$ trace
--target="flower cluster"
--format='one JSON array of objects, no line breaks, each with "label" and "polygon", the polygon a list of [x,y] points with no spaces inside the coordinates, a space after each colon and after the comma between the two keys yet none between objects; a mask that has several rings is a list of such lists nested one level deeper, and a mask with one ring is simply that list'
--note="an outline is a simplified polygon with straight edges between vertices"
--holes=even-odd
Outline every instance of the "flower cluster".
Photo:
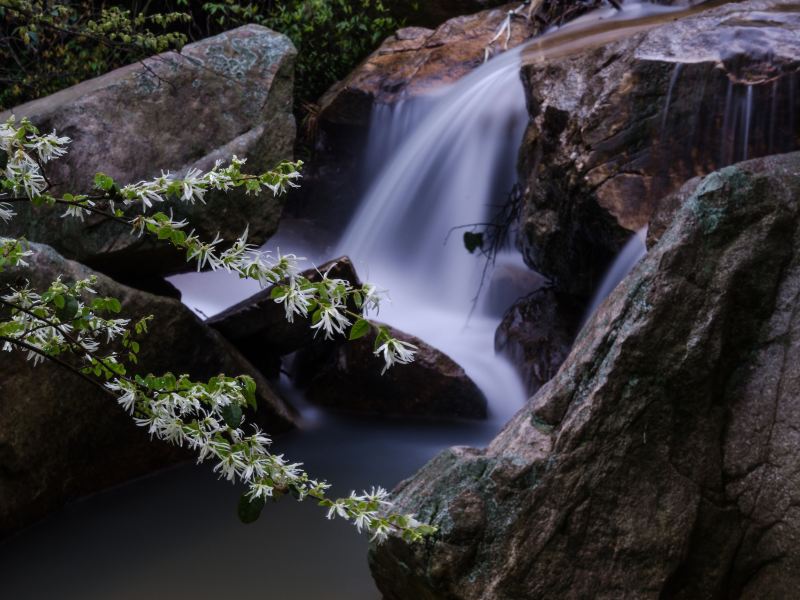
[{"label": "flower cluster", "polygon": [[95,297],[89,302],[86,296],[96,296],[96,278],[87,278],[66,286],[59,278],[42,294],[25,285],[0,298],[0,304],[8,310],[10,318],[0,321],[0,349],[8,352],[20,349],[35,366],[46,358],[69,354],[80,361],[79,369],[85,374],[93,373],[105,379],[104,387],[133,418],[136,424],[146,428],[152,437],[197,452],[198,462],[215,461],[214,471],[227,480],[248,485],[245,498],[260,510],[264,501],[290,492],[300,500],[311,497],[328,510],[328,518],[339,516],[352,521],[358,529],[371,532],[374,539],[382,540],[392,532],[411,540],[419,539],[432,530],[409,515],[386,514],[391,507],[385,491],[379,488],[373,492],[330,500],[326,494],[330,484],[310,478],[299,463],[291,463],[281,455],[270,453],[271,439],[255,426],[246,434],[244,408],[256,408],[256,385],[250,377],[215,376],[205,383],[193,381],[187,376],[129,376],[118,352],[97,355],[101,347],[116,341],[134,357],[139,350],[134,334],[146,332],[146,320],[138,322],[132,330],[128,319],[113,318],[108,314],[120,311],[120,304],[115,298]]},{"label": "flower cluster", "polygon": [[[282,193],[298,179],[301,163],[283,163],[271,171],[255,176],[243,174],[241,170],[246,161],[235,156],[226,168],[220,160],[206,173],[191,168],[181,179],[166,172],[151,180],[120,186],[108,175],[98,173],[93,181],[99,195],[66,195],[59,199],[45,194],[46,188],[40,165],[65,154],[69,139],[50,134],[44,136],[25,118],[17,127],[12,116],[0,129],[0,142],[7,154],[15,153],[23,167],[7,171],[3,186],[32,200],[42,198],[46,201],[67,206],[63,216],[82,219],[87,212],[102,212],[99,203],[107,203],[108,214],[129,224],[136,234],[149,233],[161,240],[166,240],[186,253],[187,261],[195,261],[198,269],[225,270],[259,282],[262,287],[274,286],[272,299],[284,305],[288,321],[293,321],[295,315],[311,316],[311,328],[328,338],[345,334],[352,325],[350,340],[367,335],[372,326],[361,318],[364,312],[378,311],[383,296],[376,287],[368,284],[356,290],[345,280],[328,277],[329,271],[320,275],[320,281],[313,282],[299,274],[298,257],[292,254],[274,256],[248,243],[248,229],[230,245],[218,235],[210,241],[205,241],[193,231],[186,233],[188,222],[162,212],[147,215],[147,210],[172,198],[188,203],[203,202],[208,190],[227,191],[236,187],[245,187],[248,193],[258,193],[265,187],[275,194]],[[383,373],[395,364],[407,364],[413,360],[416,347],[391,337],[386,329],[375,327],[377,334],[375,354],[384,358]],[[0,203],[0,218],[7,220],[14,216],[8,203]],[[127,208],[138,206],[142,211],[132,217],[115,205],[117,201]],[[33,180],[37,182],[34,189],[29,189]],[[350,309],[349,301],[360,314]]]},{"label": "flower cluster", "polygon": [[109,344],[130,335],[128,319],[114,318],[111,314],[121,311],[121,305],[117,299],[100,297],[87,304],[81,299],[84,294],[97,294],[92,287],[97,282],[95,277],[80,280],[68,285],[58,277],[46,291],[40,294],[27,285],[17,288],[9,288],[9,292],[0,298],[0,306],[6,307],[10,313],[7,319],[0,321],[0,337],[3,341],[2,350],[9,351],[21,346],[27,350],[27,358],[37,364],[47,357],[54,357],[63,354],[74,354],[86,360],[92,368],[113,372],[122,369],[115,351],[102,358],[104,368],[91,356],[103,345]]},{"label": "flower cluster", "polygon": [[[258,176],[249,176],[242,174],[241,169],[247,160],[234,155],[228,166],[223,166],[224,161],[218,159],[210,171],[204,172],[192,167],[182,178],[166,171],[154,179],[126,185],[118,189],[118,193],[125,207],[138,202],[144,211],[173,197],[187,203],[203,202],[207,192],[212,189],[225,192],[233,188],[244,186],[248,193],[260,193],[264,186],[276,195],[285,192],[287,187],[298,187],[294,181],[300,177],[299,169],[303,163],[285,163],[274,170]],[[102,189],[109,191],[116,185],[109,177],[101,174],[96,180],[96,184]]]},{"label": "flower cluster", "polygon": [[[269,451],[271,440],[255,426],[246,433],[244,408],[256,409],[256,386],[252,378],[217,376],[204,383],[193,381],[187,376],[130,376],[127,366],[138,362],[139,337],[146,332],[150,316],[135,322],[114,316],[122,310],[118,299],[98,296],[94,276],[67,284],[59,277],[42,293],[24,284],[0,297],[0,351],[22,351],[34,365],[46,359],[55,360],[113,395],[125,411],[154,438],[197,451],[198,462],[215,461],[214,471],[227,480],[248,486],[239,514],[248,519],[260,512],[266,500],[290,492],[299,499],[314,498],[331,519],[336,516],[352,521],[359,531],[369,531],[378,542],[394,533],[414,542],[436,530],[418,522],[412,515],[392,514],[387,492],[381,488],[336,499],[327,498],[328,483],[310,478],[301,465]],[[244,175],[240,170],[245,161],[234,156],[227,168],[219,161],[206,173],[191,168],[182,178],[165,173],[155,179],[122,186],[101,172],[94,179],[97,194],[52,196],[42,165],[65,154],[69,139],[52,134],[42,135],[24,118],[17,127],[13,117],[0,126],[0,161],[5,160],[4,176],[0,178],[0,221],[8,222],[15,216],[11,202],[26,201],[67,207],[62,216],[83,219],[87,213],[99,213],[130,225],[138,235],[148,233],[186,252],[187,260],[196,262],[198,269],[223,269],[272,287],[271,298],[284,307],[287,320],[310,318],[310,327],[327,338],[348,333],[352,341],[376,329],[375,354],[385,360],[384,372],[394,364],[412,362],[416,347],[392,337],[387,329],[367,321],[364,314],[379,309],[383,295],[374,285],[353,286],[349,281],[318,272],[311,278],[301,275],[296,255],[265,252],[248,243],[248,230],[230,245],[219,236],[205,242],[193,231],[186,233],[187,222],[161,212],[148,215],[148,210],[171,199],[189,203],[203,202],[209,190],[227,191],[240,186],[252,194],[266,188],[276,195],[295,185],[300,163],[287,163],[259,176]],[[0,237],[0,269],[22,265],[31,253],[21,240]]]},{"label": "flower cluster", "polygon": [[[42,166],[48,162],[65,154],[70,139],[66,137],[59,137],[55,133],[40,135],[38,131],[27,119],[23,119],[19,126],[15,126],[15,120],[13,116],[4,123],[0,123],[0,150],[5,156],[4,179],[0,182],[3,188],[9,189],[16,194],[23,194],[32,199],[39,198],[47,187],[47,182],[42,171]],[[0,218],[7,222],[13,215],[6,203],[0,206]]]}]

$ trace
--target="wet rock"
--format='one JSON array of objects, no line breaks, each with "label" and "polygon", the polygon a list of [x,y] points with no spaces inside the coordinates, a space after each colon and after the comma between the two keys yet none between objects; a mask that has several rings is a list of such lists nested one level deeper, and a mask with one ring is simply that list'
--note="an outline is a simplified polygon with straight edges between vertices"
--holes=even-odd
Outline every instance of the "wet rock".
[{"label": "wet rock", "polygon": [[419,349],[414,362],[407,365],[396,365],[382,374],[383,359],[374,355],[375,331],[358,340],[337,344],[328,354],[327,359],[318,363],[306,391],[307,398],[313,403],[342,411],[380,416],[419,417],[442,419],[484,419],[487,415],[487,403],[482,393],[461,368],[448,356],[419,339],[391,328],[387,328],[394,337],[416,345]]},{"label": "wet rock", "polygon": [[797,149],[800,132],[800,94],[793,92],[800,83],[800,36],[800,14],[778,0],[755,0],[748,2],[730,3],[687,17],[662,19],[662,24],[617,40],[587,34],[566,53],[537,54],[535,49],[525,53],[523,73],[532,119],[522,146],[521,174],[526,186],[520,243],[529,265],[552,279],[560,290],[587,298],[598,284],[606,267],[631,235],[648,222],[659,200],[690,178],[745,158]]},{"label": "wet rock", "polygon": [[[1,352],[0,360],[0,536],[40,518],[71,500],[152,472],[191,455],[149,438],[145,430],[135,426],[132,420],[112,398],[72,373],[48,361],[34,368],[20,354]],[[294,424],[294,413],[271,390],[264,378],[218,333],[202,324],[190,311],[176,300],[128,288],[98,274],[97,292],[121,299],[124,316],[154,315],[150,335],[142,341],[138,373],[188,373],[203,380],[223,372],[230,375],[247,374],[255,378],[258,386],[259,409],[254,417],[271,434],[291,429]],[[32,244],[35,255],[27,259],[31,267],[10,270],[0,274],[0,284],[14,284],[28,279],[35,289],[44,288],[61,273],[67,282],[93,274],[88,268],[63,258],[47,246]]]},{"label": "wet rock", "polygon": [[520,372],[529,394],[533,394],[554,376],[568,355],[581,322],[583,307],[577,305],[572,298],[561,295],[551,288],[542,288],[517,301],[506,313],[495,334],[495,350],[507,356]]},{"label": "wet rock", "polygon": [[386,600],[412,598],[791,598],[800,585],[800,478],[797,463],[800,408],[800,315],[800,152],[742,163],[708,175],[681,208],[658,242],[585,327],[559,373],[537,393],[485,450],[457,448],[446,451],[397,489],[399,509],[414,511],[441,529],[428,544],[408,545],[396,539],[373,549],[369,558],[373,574]]},{"label": "wet rock", "polygon": [[[466,75],[483,63],[487,46],[497,32],[509,9],[518,7],[520,3],[513,3],[502,7],[452,19],[434,30],[418,27],[403,28],[389,38],[346,78],[332,87],[320,100],[320,122],[338,125],[362,126],[367,124],[372,107],[376,103],[391,104],[399,100],[431,92]],[[515,19],[509,47],[516,46],[536,32],[537,24],[523,19]]]},{"label": "wet rock", "polygon": [[[205,323],[218,331],[269,377],[278,377],[280,367],[280,357],[310,346],[315,343],[315,331],[310,328],[310,320],[296,315],[293,324],[287,321],[283,305],[278,304],[271,298],[272,286],[235,305],[207,320]],[[329,277],[347,280],[355,287],[362,285],[349,257],[341,257],[302,274],[311,281],[318,281],[321,273],[329,272]]]},{"label": "wet rock", "polygon": [[[292,111],[293,70],[296,52],[288,38],[262,27],[250,25],[186,46],[180,53],[169,52],[123,68],[11,110],[18,117],[27,116],[44,131],[54,130],[72,139],[68,155],[48,165],[59,192],[89,191],[95,172],[102,171],[123,183],[152,178],[167,170],[180,175],[192,168],[211,169],[216,159],[228,159],[234,154],[248,159],[247,172],[263,171],[292,156],[296,128]],[[11,233],[51,245],[63,254],[121,278],[178,272],[189,268],[184,257],[163,244],[130,235],[130,229],[97,217],[65,222],[58,211],[48,208],[19,207],[19,215],[11,224]],[[199,235],[212,239],[219,232],[227,239],[236,239],[249,223],[252,243],[260,243],[276,230],[283,202],[267,193],[256,197],[238,190],[230,194],[208,193],[205,204],[174,206],[176,216],[187,217]]]}]

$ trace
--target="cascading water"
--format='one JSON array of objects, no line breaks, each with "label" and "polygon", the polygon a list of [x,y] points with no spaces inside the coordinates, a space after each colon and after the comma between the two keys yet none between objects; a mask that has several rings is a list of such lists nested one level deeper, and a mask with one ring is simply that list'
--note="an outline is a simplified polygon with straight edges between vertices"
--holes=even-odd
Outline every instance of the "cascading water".
[{"label": "cascading water", "polygon": [[631,237],[611,265],[594,295],[584,316],[584,324],[589,320],[602,303],[635,266],[647,253],[646,242],[647,228],[643,228]]},{"label": "cascading water", "polygon": [[[393,302],[382,310],[381,319],[420,337],[451,355],[483,390],[496,417],[507,418],[524,401],[524,390],[510,365],[493,353],[493,336],[501,315],[479,297],[473,310],[483,273],[484,261],[466,251],[456,227],[490,221],[497,206],[504,201],[515,180],[515,158],[528,118],[524,93],[518,74],[521,48],[503,54],[435,98],[408,101],[392,107],[377,107],[371,123],[370,156],[381,156],[382,140],[398,140],[398,128],[406,134],[402,144],[389,146],[395,151],[370,187],[338,245],[337,254],[349,254],[360,273],[390,289]],[[508,267],[518,262],[522,289],[536,283],[516,254],[506,253],[497,258]]]}]

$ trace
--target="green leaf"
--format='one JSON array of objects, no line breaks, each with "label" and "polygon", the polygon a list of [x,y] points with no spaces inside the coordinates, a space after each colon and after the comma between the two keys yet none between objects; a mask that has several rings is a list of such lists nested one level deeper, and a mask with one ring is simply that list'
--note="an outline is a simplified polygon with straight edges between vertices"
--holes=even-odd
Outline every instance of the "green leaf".
[{"label": "green leaf", "polygon": [[242,415],[242,408],[236,404],[229,404],[221,409],[220,413],[223,417],[227,425],[232,428],[236,428],[241,425]]},{"label": "green leaf", "polygon": [[374,349],[375,351],[385,342],[391,339],[391,336],[387,328],[383,326],[380,326],[377,333],[374,344]]},{"label": "green leaf", "polygon": [[256,384],[253,378],[246,375],[239,376],[239,378],[243,385],[243,393],[248,404],[253,410],[257,410],[256,389]]},{"label": "green leaf", "polygon": [[474,253],[476,249],[480,249],[483,245],[483,232],[465,232],[463,238],[465,248],[467,249],[469,253]]},{"label": "green leaf", "polygon": [[113,189],[115,185],[115,183],[113,179],[103,173],[97,173],[94,178],[94,182],[95,188],[105,191],[109,191]]},{"label": "green leaf", "polygon": [[370,329],[370,323],[366,320],[360,319],[355,322],[350,331],[349,340],[356,340],[363,337],[369,333]]},{"label": "green leaf", "polygon": [[237,511],[239,519],[242,523],[249,524],[258,520],[265,505],[265,500],[262,498],[258,498],[251,501],[249,497],[244,493],[240,498]]},{"label": "green leaf", "polygon": [[64,305],[56,310],[56,315],[61,322],[67,322],[72,320],[76,315],[79,309],[79,304],[77,299],[72,296],[64,296]]}]

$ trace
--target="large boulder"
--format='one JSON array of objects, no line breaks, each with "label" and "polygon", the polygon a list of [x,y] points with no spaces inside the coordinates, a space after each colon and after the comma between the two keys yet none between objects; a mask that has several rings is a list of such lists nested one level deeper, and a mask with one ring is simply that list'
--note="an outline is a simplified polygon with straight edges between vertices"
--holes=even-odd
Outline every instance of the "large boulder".
[{"label": "large boulder", "polygon": [[[180,459],[191,457],[149,437],[112,398],[69,371],[48,361],[34,368],[20,353],[0,352],[0,524],[0,537],[39,518],[70,500],[151,472]],[[153,295],[126,287],[99,274],[96,291],[119,298],[123,305],[123,314],[136,317],[154,314],[150,336],[142,341],[138,373],[188,373],[201,380],[222,373],[232,375],[247,374],[255,378],[258,388],[259,409],[253,417],[270,433],[284,432],[294,426],[294,413],[271,390],[264,378],[219,334],[206,326],[177,300]],[[28,258],[29,267],[12,269],[0,274],[1,288],[28,280],[36,290],[45,287],[61,273],[64,281],[72,281],[94,274],[88,268],[63,258],[47,246],[33,244],[34,255]]]},{"label": "large boulder", "polygon": [[360,339],[336,344],[322,353],[325,358],[321,360],[317,357],[315,367],[306,381],[306,398],[313,403],[341,411],[379,416],[418,417],[441,419],[484,419],[487,415],[487,403],[483,394],[461,367],[445,354],[421,340],[387,326],[393,337],[418,347],[414,362],[406,365],[396,365],[382,373],[383,359],[374,355],[376,331]]},{"label": "large boulder", "polygon": [[800,287],[800,152],[745,162],[709,175],[686,200],[657,244],[601,307],[579,337],[572,352],[556,377],[540,390],[485,450],[457,448],[444,452],[396,490],[399,509],[414,511],[440,528],[429,543],[410,545],[395,539],[373,549],[370,559],[373,574],[386,599],[562,598],[789,598],[800,588],[800,471],[797,467],[800,409],[800,316],[797,310]]},{"label": "large boulder", "polygon": [[530,266],[551,278],[561,290],[588,298],[607,266],[632,233],[646,225],[658,201],[690,178],[742,159],[797,149],[800,132],[800,94],[793,92],[800,80],[800,13],[779,0],[752,0],[740,3],[730,3],[679,19],[669,15],[644,25],[650,29],[636,33],[609,34],[604,23],[596,34],[585,33],[580,45],[572,43],[566,56],[557,48],[525,52],[523,73],[532,120],[522,145],[521,176],[525,182],[525,200],[522,211],[520,244]]},{"label": "large boulder", "polygon": [[[95,173],[101,170],[124,184],[152,178],[165,171],[181,174],[193,168],[207,170],[218,159],[229,159],[233,154],[247,158],[247,172],[266,170],[293,156],[295,124],[292,112],[293,74],[296,51],[288,38],[263,27],[250,25],[185,46],[181,52],[169,52],[131,65],[41,99],[20,106],[0,115],[2,121],[10,114],[31,119],[42,131],[54,130],[72,139],[67,155],[49,165],[58,192],[89,191]],[[165,274],[190,268],[182,257],[165,245],[131,235],[128,228],[98,217],[63,222],[58,211],[48,208],[21,207],[11,227],[13,234],[50,245],[67,257],[89,264],[124,280],[155,271]],[[209,193],[205,204],[173,206],[176,216],[186,217],[201,236],[212,238],[219,232],[227,239],[237,238],[249,223],[252,242],[263,241],[276,230],[283,202],[267,193],[255,197],[238,190],[229,194]]]}]

